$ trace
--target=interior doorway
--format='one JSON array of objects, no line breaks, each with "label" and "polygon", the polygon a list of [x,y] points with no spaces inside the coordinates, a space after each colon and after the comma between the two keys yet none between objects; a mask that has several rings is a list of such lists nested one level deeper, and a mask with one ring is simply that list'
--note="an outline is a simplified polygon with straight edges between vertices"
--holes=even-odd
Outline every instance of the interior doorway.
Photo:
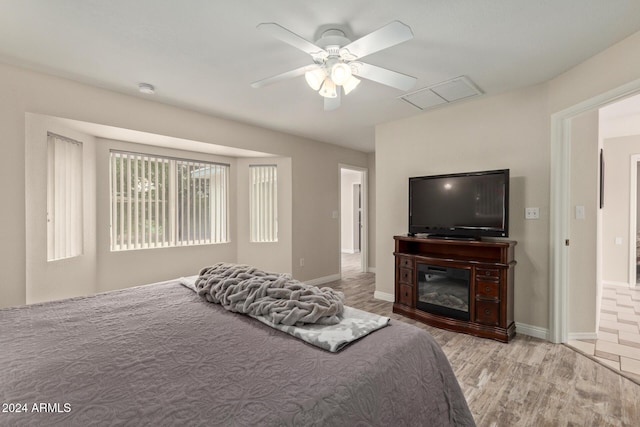
[{"label": "interior doorway", "polygon": [[340,165],[340,265],[341,274],[367,272],[366,241],[367,217],[366,210],[367,206],[366,201],[366,169],[347,165]]},{"label": "interior doorway", "polygon": [[603,148],[606,165],[603,176],[605,200],[603,212],[601,248],[603,272],[602,281],[607,284],[633,288],[637,285],[638,271],[638,215],[640,211],[637,206],[640,199],[638,195],[638,163],[640,159],[640,95],[634,95],[606,105],[599,110],[600,143]]},{"label": "interior doorway", "polygon": [[559,343],[568,341],[569,329],[569,311],[578,310],[578,306],[569,307],[569,246],[571,206],[570,201],[571,139],[571,123],[573,118],[585,112],[597,109],[640,92],[640,80],[635,80],[619,87],[579,103],[551,115],[551,198],[550,213],[551,223],[550,280],[551,284],[548,339],[552,342]]},{"label": "interior doorway", "polygon": [[[577,125],[572,128],[572,169],[577,168],[579,173],[572,174],[572,205],[574,193],[580,192],[580,187],[593,188],[590,199],[579,193],[577,197],[597,207],[596,248],[596,275],[592,274],[593,269],[583,258],[593,256],[589,242],[593,241],[593,221],[589,219],[591,210],[587,209],[587,215],[579,215],[576,206],[575,219],[571,221],[572,232],[571,238],[572,254],[569,273],[570,283],[569,313],[573,321],[567,344],[581,351],[602,364],[635,381],[640,380],[640,371],[635,354],[640,338],[638,327],[640,323],[640,314],[634,310],[636,301],[640,300],[640,292],[637,288],[638,218],[640,211],[638,204],[640,148],[640,96],[636,95],[612,102],[584,115],[571,119]],[[594,321],[595,332],[588,330],[585,320]],[[598,174],[587,168],[599,162]],[[583,262],[577,267],[572,259],[577,255]],[[593,127],[596,131],[598,154],[595,149]],[[579,226],[576,222],[582,222],[589,227]],[[592,291],[595,277],[596,293]],[[590,299],[595,296],[595,308]],[[574,161],[582,155],[582,161]],[[587,157],[592,160],[585,163]]]}]

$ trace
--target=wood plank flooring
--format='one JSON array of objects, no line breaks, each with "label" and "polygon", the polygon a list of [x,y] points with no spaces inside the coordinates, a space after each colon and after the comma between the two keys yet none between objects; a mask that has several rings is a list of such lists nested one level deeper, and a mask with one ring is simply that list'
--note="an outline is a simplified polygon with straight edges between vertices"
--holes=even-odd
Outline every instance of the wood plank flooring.
[{"label": "wood plank flooring", "polygon": [[401,321],[415,325],[429,332],[441,346],[448,357],[478,426],[640,426],[640,386],[567,346],[555,344],[519,334],[508,344],[434,328],[393,313],[391,303],[373,299],[375,275],[368,273],[358,273],[358,267],[343,258],[343,279],[328,285],[345,293],[347,305],[391,317],[393,322]]}]

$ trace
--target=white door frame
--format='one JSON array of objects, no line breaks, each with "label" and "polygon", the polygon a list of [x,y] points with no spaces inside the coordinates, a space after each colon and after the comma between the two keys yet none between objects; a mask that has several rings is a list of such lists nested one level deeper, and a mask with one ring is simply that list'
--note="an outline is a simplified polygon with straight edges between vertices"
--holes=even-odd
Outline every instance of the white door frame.
[{"label": "white door frame", "polygon": [[570,196],[571,138],[571,122],[572,118],[582,113],[599,108],[617,100],[631,95],[640,91],[640,78],[622,86],[599,95],[551,115],[551,132],[550,217],[550,280],[549,341],[556,343],[568,342],[568,315],[569,253],[565,242],[569,240]]},{"label": "white door frame", "polygon": [[[346,169],[362,173],[361,191],[362,213],[361,247],[360,251],[361,261],[361,272],[368,272],[368,196],[368,170],[367,168],[340,163],[338,168],[339,184],[339,196],[342,201],[341,169]],[[342,271],[341,252],[341,236],[342,228],[340,225],[339,230],[338,248],[340,275]],[[342,217],[342,210],[340,206],[338,219],[341,223]]]},{"label": "white door frame", "polygon": [[636,249],[637,217],[637,192],[638,162],[640,162],[640,154],[635,154],[631,156],[630,165],[630,209],[629,228],[630,232],[629,237],[629,287],[634,288],[637,286],[636,279],[637,274],[636,269],[636,256],[637,258]]},{"label": "white door frame", "polygon": [[352,221],[353,227],[352,234],[353,248],[359,252],[361,252],[362,242],[362,183],[352,184],[352,193],[353,191],[352,199],[353,203],[352,216]]}]

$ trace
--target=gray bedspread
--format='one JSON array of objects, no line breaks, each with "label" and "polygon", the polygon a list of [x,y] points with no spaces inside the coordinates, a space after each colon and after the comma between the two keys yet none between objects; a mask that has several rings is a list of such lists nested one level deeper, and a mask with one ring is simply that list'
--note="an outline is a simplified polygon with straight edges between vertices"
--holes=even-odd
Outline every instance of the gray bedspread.
[{"label": "gray bedspread", "polygon": [[379,330],[335,354],[323,351],[245,316],[229,312],[219,306],[207,303],[176,280],[88,297],[0,310],[0,425],[49,425],[72,426],[110,425],[153,426],[163,425],[324,426],[376,425],[381,426],[420,426],[475,425],[463,395],[446,358],[431,336],[421,329],[399,322]]}]

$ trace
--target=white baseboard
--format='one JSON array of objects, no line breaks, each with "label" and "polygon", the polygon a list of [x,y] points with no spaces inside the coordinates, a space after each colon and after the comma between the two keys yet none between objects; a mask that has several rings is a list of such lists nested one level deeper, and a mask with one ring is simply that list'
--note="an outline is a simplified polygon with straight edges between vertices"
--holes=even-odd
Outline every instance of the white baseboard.
[{"label": "white baseboard", "polygon": [[339,274],[335,274],[327,276],[309,280],[305,281],[305,283],[306,283],[313,286],[317,286],[331,282],[336,281],[341,279],[341,274],[337,273]]},{"label": "white baseboard", "polygon": [[[356,252],[354,249],[343,249],[345,248],[341,249],[342,254],[343,253],[350,254],[355,254]],[[357,252],[358,253],[359,253],[359,251]]]},{"label": "white baseboard", "polygon": [[[535,326],[530,325],[516,322],[516,333],[533,337],[549,341],[549,333],[548,329],[542,328]],[[593,332],[577,332],[573,333],[568,333],[568,340],[593,340],[597,339],[597,333]]]},{"label": "white baseboard", "polygon": [[516,333],[525,335],[549,341],[549,330],[544,328],[516,322]]},{"label": "white baseboard", "polygon": [[602,284],[604,285],[619,286],[629,288],[630,286],[631,285],[627,282],[608,281],[604,281],[603,279]]},{"label": "white baseboard", "polygon": [[593,340],[597,339],[597,333],[595,332],[579,332],[575,333],[569,333],[568,336],[568,340]]},{"label": "white baseboard", "polygon": [[395,298],[393,294],[388,293],[375,290],[374,294],[374,298],[377,299],[389,302],[394,302]]}]

